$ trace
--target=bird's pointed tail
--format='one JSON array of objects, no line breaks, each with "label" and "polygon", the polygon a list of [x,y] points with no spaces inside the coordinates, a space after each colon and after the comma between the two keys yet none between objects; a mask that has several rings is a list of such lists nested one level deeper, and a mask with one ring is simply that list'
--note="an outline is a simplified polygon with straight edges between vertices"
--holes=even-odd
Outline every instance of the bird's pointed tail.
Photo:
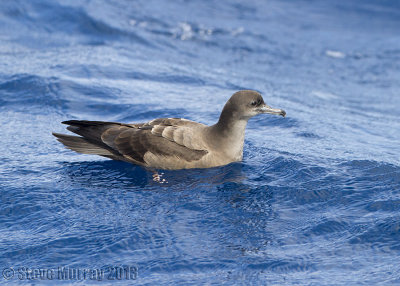
[{"label": "bird's pointed tail", "polygon": [[115,154],[112,153],[108,150],[88,141],[88,140],[82,137],[62,134],[53,132],[52,134],[56,137],[58,141],[62,143],[66,148],[70,149],[79,153],[88,154],[92,154],[104,156],[109,157],[113,157]]}]

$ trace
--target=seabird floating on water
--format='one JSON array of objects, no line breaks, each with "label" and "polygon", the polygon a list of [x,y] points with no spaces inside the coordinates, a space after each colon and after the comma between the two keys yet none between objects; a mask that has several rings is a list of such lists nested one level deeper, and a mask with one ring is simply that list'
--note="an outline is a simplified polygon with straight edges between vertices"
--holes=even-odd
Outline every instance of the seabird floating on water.
[{"label": "seabird floating on water", "polygon": [[162,169],[206,168],[219,166],[242,160],[245,131],[248,120],[257,114],[266,113],[285,116],[286,112],[281,109],[274,109],[266,105],[260,93],[250,90],[244,90],[234,93],[224,106],[218,122],[211,126],[180,118],[159,118],[146,123],[129,124],[113,122],[70,120],[61,123],[69,125],[66,129],[81,136],[74,136],[56,133],[52,133],[67,148],[83,154],[94,154],[151,168]]}]

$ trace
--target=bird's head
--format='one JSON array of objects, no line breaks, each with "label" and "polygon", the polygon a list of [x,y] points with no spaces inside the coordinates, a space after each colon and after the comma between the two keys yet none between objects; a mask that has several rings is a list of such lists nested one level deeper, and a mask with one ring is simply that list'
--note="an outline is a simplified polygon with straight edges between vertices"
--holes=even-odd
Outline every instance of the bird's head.
[{"label": "bird's head", "polygon": [[259,114],[265,113],[279,115],[285,117],[286,113],[283,109],[276,109],[272,108],[265,103],[260,93],[256,91],[250,90],[242,90],[233,94],[226,104],[224,109],[226,108],[231,111],[232,115],[240,119],[245,119],[247,120],[252,117]]}]

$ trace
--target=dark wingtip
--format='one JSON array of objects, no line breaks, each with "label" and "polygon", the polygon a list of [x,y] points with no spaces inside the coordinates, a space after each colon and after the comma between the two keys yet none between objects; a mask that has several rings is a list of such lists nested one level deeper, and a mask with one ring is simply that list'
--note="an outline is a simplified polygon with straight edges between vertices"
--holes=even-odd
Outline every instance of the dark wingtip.
[{"label": "dark wingtip", "polygon": [[104,121],[98,121],[80,120],[69,120],[65,121],[60,122],[63,124],[75,126],[101,126],[107,124],[113,124],[122,125],[123,123],[112,122]]},{"label": "dark wingtip", "polygon": [[75,120],[66,120],[68,121],[63,121],[61,122],[62,124],[71,125],[77,124],[83,121]]}]

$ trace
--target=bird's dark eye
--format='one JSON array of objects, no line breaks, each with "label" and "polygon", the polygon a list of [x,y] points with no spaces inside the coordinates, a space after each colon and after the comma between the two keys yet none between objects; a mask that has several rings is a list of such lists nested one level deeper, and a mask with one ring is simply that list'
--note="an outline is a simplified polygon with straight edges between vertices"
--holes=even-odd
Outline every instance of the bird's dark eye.
[{"label": "bird's dark eye", "polygon": [[256,106],[257,105],[257,101],[252,101],[251,104],[252,106]]}]

